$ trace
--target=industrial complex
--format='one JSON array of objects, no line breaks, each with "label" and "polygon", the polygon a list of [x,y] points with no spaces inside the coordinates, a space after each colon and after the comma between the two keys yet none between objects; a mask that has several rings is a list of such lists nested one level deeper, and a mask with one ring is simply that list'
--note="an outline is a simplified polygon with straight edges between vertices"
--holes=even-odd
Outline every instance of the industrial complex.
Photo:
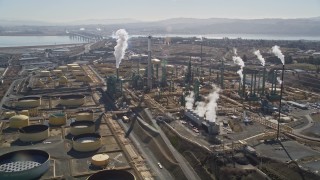
[{"label": "industrial complex", "polygon": [[123,28],[115,32],[115,38],[106,38],[101,35],[85,31],[69,31],[68,36],[85,39],[85,43],[73,45],[60,45],[44,47],[17,48],[6,54],[6,48],[0,48],[0,52],[8,62],[1,76],[0,147],[0,179],[86,179],[90,180],[111,179],[162,179],[223,179],[319,179],[320,163],[320,91],[318,74],[315,70],[296,65],[300,62],[289,63],[288,57],[299,57],[308,53],[281,41],[258,41],[226,38],[220,39],[169,37],[154,37],[150,36],[130,37]]}]

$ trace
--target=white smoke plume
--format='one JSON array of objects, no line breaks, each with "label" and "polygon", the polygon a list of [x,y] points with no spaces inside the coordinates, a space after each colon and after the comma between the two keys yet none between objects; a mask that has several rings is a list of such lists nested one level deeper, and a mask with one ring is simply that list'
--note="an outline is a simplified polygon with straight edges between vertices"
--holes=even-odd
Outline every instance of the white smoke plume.
[{"label": "white smoke plume", "polygon": [[220,90],[217,86],[216,88],[213,92],[209,94],[207,98],[208,98],[209,101],[207,105],[206,106],[206,111],[205,116],[206,114],[206,119],[210,121],[211,122],[215,122],[216,120],[216,111],[218,104],[217,106],[217,101],[219,98],[219,94]]},{"label": "white smoke plume", "polygon": [[[205,97],[206,101],[196,102],[196,107],[194,111],[198,116],[202,117],[206,116],[207,117],[205,118],[211,122],[215,122],[216,118],[216,115],[217,101],[219,98],[219,94],[220,90],[218,87],[214,86],[213,87],[215,90]],[[192,109],[192,105],[191,108],[188,108],[187,103],[186,105],[187,109]],[[192,103],[193,105],[194,99],[192,99]],[[186,101],[188,102],[187,98],[186,96]]]},{"label": "white smoke plume", "polygon": [[194,97],[194,93],[192,90],[189,95],[185,97],[186,103],[186,108],[189,109],[193,109]]},{"label": "white smoke plume", "polygon": [[194,112],[198,114],[200,117],[204,117],[204,116],[206,112],[206,107],[207,103],[202,101],[198,102],[195,103],[196,107]]},{"label": "white smoke plume", "polygon": [[265,66],[265,60],[262,56],[260,52],[260,50],[256,50],[255,52],[254,50],[254,53],[257,57],[261,63],[262,66]]},{"label": "white smoke plume", "polygon": [[237,56],[237,49],[235,48],[233,48],[233,51],[236,56]]},{"label": "white smoke plume", "polygon": [[113,48],[115,49],[114,54],[114,55],[116,59],[116,68],[118,69],[122,59],[124,58],[125,52],[128,46],[127,40],[128,42],[128,34],[125,29],[120,29],[115,32],[115,37],[117,40],[117,45]]},{"label": "white smoke plume", "polygon": [[240,68],[237,72],[239,75],[241,79],[241,82],[243,82],[243,69],[245,66],[245,65],[242,59],[238,56],[234,56],[232,57],[234,62],[234,63],[240,66]]},{"label": "white smoke plume", "polygon": [[285,64],[285,58],[284,60],[285,57],[282,53],[279,46],[276,45],[272,47],[272,51],[274,54],[275,55],[280,59],[283,65]]},{"label": "white smoke plume", "polygon": [[277,77],[277,80],[280,85],[282,84],[282,79],[281,81],[280,77]]}]

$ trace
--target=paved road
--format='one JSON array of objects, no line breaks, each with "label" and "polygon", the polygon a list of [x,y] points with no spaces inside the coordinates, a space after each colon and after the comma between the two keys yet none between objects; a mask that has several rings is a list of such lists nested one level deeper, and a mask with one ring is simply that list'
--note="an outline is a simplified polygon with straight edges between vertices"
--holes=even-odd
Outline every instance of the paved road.
[{"label": "paved road", "polygon": [[13,89],[13,86],[17,86],[15,85],[20,82],[22,79],[17,79],[13,81],[7,90],[0,102],[0,112],[2,111],[2,107],[4,103],[8,98],[7,96],[12,93]]},{"label": "paved road", "polygon": [[200,178],[194,170],[190,165],[184,158],[172,145],[170,141],[162,130],[158,125],[154,119],[151,119],[154,127],[157,129],[161,137],[164,141],[168,147],[171,152],[174,156],[179,164],[182,170],[186,177],[190,180],[200,180]]},{"label": "paved road", "polygon": [[310,140],[315,141],[316,141],[320,142],[320,138],[313,137],[307,136],[303,134],[302,135],[302,131],[311,127],[314,125],[314,122],[310,115],[308,114],[309,115],[305,115],[306,119],[308,120],[308,124],[307,125],[303,127],[298,129],[294,129],[293,132],[293,134],[299,137]]},{"label": "paved road", "polygon": [[[135,132],[131,132],[129,138],[130,136],[130,139],[140,151],[142,155],[146,160],[148,164],[156,175],[157,176],[156,179],[163,180],[169,180],[174,179],[171,175],[169,171],[168,171],[163,167],[164,168],[160,169],[157,163],[159,162],[153,154],[148,147],[146,147],[134,133]],[[129,127],[128,129],[127,124],[123,123],[122,121],[118,121],[121,126],[126,130],[124,131],[128,131]]]}]

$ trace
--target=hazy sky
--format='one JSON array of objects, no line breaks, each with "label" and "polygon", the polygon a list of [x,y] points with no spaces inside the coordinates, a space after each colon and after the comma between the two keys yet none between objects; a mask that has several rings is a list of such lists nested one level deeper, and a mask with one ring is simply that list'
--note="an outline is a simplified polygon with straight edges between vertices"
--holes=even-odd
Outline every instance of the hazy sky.
[{"label": "hazy sky", "polygon": [[147,21],[178,17],[211,18],[212,17],[237,18],[289,18],[312,17],[320,16],[320,0],[0,0],[0,19],[13,20],[35,20],[55,22],[63,22],[76,20],[95,19],[107,19],[130,18]]}]

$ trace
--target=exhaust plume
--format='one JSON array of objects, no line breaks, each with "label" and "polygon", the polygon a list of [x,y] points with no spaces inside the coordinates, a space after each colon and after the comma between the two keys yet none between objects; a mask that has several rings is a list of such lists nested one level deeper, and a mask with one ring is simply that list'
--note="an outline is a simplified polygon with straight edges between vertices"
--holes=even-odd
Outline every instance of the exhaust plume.
[{"label": "exhaust plume", "polygon": [[216,91],[214,91],[208,95],[209,102],[208,103],[206,106],[206,111],[205,116],[206,114],[206,119],[210,121],[208,122],[215,122],[216,120],[216,113],[217,105],[217,101],[219,98],[219,94],[220,90],[217,86],[215,90]]},{"label": "exhaust plume", "polygon": [[186,108],[189,109],[193,109],[194,97],[194,93],[192,90],[189,95],[185,97],[186,104]]},{"label": "exhaust plume", "polygon": [[282,53],[279,46],[276,45],[272,47],[272,51],[274,54],[275,55],[280,59],[283,65],[285,64],[285,58],[284,60],[285,57]]},{"label": "exhaust plume", "polygon": [[243,69],[245,66],[245,65],[242,59],[238,56],[234,56],[232,57],[234,62],[234,63],[240,66],[240,68],[237,72],[239,75],[241,79],[241,82],[243,82]]},{"label": "exhaust plume", "polygon": [[281,81],[280,77],[277,77],[277,80],[280,85],[282,84],[282,79]]},{"label": "exhaust plume", "polygon": [[[216,115],[217,101],[219,98],[219,94],[220,90],[218,87],[214,86],[213,87],[215,90],[205,97],[205,101],[198,102],[196,103],[196,107],[194,111],[198,116],[202,117],[206,116],[206,119],[210,121],[211,122],[215,122],[216,118]],[[193,105],[194,99],[191,99],[193,100],[192,103]],[[187,97],[186,100],[188,103]],[[189,109],[188,106],[187,108]]]},{"label": "exhaust plume", "polygon": [[256,50],[255,52],[254,50],[254,53],[257,57],[261,63],[262,66],[265,66],[265,60],[262,56],[260,52],[260,50]]},{"label": "exhaust plume", "polygon": [[117,40],[117,45],[113,48],[115,49],[114,54],[114,55],[116,59],[116,68],[118,69],[122,59],[124,58],[125,52],[128,46],[127,40],[128,42],[128,34],[125,29],[120,29],[115,32],[115,37]]},{"label": "exhaust plume", "polygon": [[237,49],[235,48],[233,48],[233,51],[236,56],[237,56]]},{"label": "exhaust plume", "polygon": [[204,116],[206,112],[206,104],[207,106],[206,102],[200,101],[201,102],[196,102],[196,107],[194,112],[198,114],[200,117],[204,117]]}]

